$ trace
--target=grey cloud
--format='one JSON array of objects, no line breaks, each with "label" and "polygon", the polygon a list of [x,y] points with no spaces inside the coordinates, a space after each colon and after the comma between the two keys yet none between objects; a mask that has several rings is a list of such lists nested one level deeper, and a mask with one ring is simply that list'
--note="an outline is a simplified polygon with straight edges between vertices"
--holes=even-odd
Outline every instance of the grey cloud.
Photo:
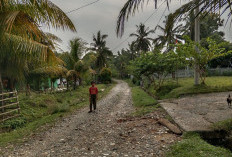
[{"label": "grey cloud", "polygon": [[[129,34],[134,32],[136,28],[135,25],[139,24],[140,22],[144,22],[151,14],[155,11],[155,14],[146,24],[148,26],[152,29],[157,25],[160,18],[166,7],[166,4],[162,5],[156,12],[155,10],[153,2],[152,0],[148,5],[144,7],[143,11],[137,12],[135,17],[131,17],[127,23],[126,22],[125,33],[122,38],[117,38],[115,30],[116,28],[116,21],[120,10],[127,0],[100,0],[99,2],[75,12],[68,14],[68,15],[75,25],[77,29],[77,34],[69,31],[63,31],[51,29],[49,30],[45,28],[45,30],[53,33],[60,37],[63,41],[61,48],[66,51],[68,50],[68,41],[75,37],[80,37],[89,43],[91,43],[93,34],[100,30],[104,33],[108,34],[109,36],[107,40],[108,45],[111,49],[115,48],[118,44],[127,38]],[[94,1],[95,0],[52,0],[52,2],[59,6],[64,12],[67,12],[74,9]],[[174,10],[181,5],[179,1],[172,1],[170,9],[171,13]],[[128,41],[119,46],[114,52],[116,53],[119,49],[127,47],[128,42],[133,40],[131,37]],[[165,15],[166,15],[170,12],[166,10]],[[163,18],[159,24],[162,24]],[[158,2],[162,3],[163,1]]]}]

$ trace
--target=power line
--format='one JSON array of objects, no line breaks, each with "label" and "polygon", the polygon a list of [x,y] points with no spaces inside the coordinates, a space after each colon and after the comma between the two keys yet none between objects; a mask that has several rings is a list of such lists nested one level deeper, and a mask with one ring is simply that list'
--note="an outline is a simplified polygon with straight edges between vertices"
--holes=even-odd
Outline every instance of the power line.
[{"label": "power line", "polygon": [[89,3],[78,8],[72,10],[66,13],[66,14],[70,14],[71,13],[79,10],[89,6],[96,3],[100,1],[101,0],[96,0],[96,1]]},{"label": "power line", "polygon": [[[165,1],[151,14],[144,22],[144,24],[155,14],[158,10],[165,2]],[[112,49],[112,51],[117,50],[115,49],[119,48],[119,46],[120,46],[130,38],[130,37],[129,35],[126,39],[119,43],[116,47]],[[166,11],[167,7],[166,8],[161,17],[157,25],[158,25],[161,19]],[[137,31],[132,32],[134,33]]]},{"label": "power line", "polygon": [[169,6],[167,6],[161,16],[157,24],[157,27],[160,22],[166,11],[168,7]]}]

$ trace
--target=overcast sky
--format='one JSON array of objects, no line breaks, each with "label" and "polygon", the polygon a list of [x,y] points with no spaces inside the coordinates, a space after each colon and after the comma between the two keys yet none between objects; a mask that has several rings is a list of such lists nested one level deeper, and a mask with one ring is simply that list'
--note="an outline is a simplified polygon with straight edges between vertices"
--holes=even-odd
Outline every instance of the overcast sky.
[{"label": "overcast sky", "polygon": [[[163,13],[166,15],[178,8],[182,4],[184,4],[184,1],[172,1],[171,6],[169,12],[166,8],[166,3],[162,5],[160,4],[164,1],[159,1],[158,7],[160,6],[158,10],[155,10],[154,3],[152,0],[148,5],[144,7],[143,11],[137,12],[135,16],[130,18],[125,27],[125,32],[122,38],[117,38],[116,33],[116,23],[119,12],[127,0],[101,0],[96,3],[72,13],[68,14],[68,15],[73,22],[77,30],[76,34],[75,32],[65,31],[50,29],[51,30],[43,29],[48,32],[53,33],[62,39],[63,43],[61,44],[61,48],[65,51],[69,50],[68,45],[68,41],[76,37],[80,37],[86,41],[86,42],[91,43],[93,34],[96,34],[97,31],[101,30],[102,33],[110,35],[107,39],[107,45],[115,54],[119,50],[127,47],[128,43],[135,39],[130,38],[122,44],[119,44],[123,41],[132,33],[136,30],[136,25],[140,23],[145,21],[151,14],[155,12],[155,13],[145,24],[153,30],[157,24]],[[95,0],[50,0],[54,3],[61,8],[64,12],[68,12],[71,10],[75,9],[92,2],[97,1]],[[227,30],[226,37],[228,39],[232,39],[230,31]],[[164,16],[159,24],[163,25]],[[157,35],[155,33],[154,37]]]}]

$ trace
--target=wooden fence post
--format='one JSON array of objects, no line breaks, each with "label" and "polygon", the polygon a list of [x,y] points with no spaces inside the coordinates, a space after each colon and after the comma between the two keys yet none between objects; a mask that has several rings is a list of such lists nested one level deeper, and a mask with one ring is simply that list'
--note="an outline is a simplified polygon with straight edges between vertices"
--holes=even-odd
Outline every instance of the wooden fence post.
[{"label": "wooden fence post", "polygon": [[[7,93],[1,92],[0,95],[0,122],[3,122],[9,119],[10,119],[20,116],[20,108],[19,103],[17,90],[16,89],[12,92],[5,92]],[[8,94],[11,97],[7,97]]]}]

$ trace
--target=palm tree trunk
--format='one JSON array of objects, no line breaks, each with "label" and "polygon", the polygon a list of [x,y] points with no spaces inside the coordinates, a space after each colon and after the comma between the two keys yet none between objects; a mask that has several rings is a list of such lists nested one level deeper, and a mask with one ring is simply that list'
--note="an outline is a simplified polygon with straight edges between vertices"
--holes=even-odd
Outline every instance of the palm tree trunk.
[{"label": "palm tree trunk", "polygon": [[76,90],[76,86],[77,78],[75,77],[74,79],[73,90]]},{"label": "palm tree trunk", "polygon": [[2,80],[1,69],[0,72],[0,93],[4,92],[3,91],[3,84]]},{"label": "palm tree trunk", "polygon": [[[0,94],[3,94],[3,84],[2,80],[1,69],[0,71]],[[2,100],[0,106],[3,106],[4,104],[4,103]],[[3,95],[1,95],[0,98],[1,99],[3,100]],[[1,112],[4,112],[4,108],[3,109],[2,107]]]},{"label": "palm tree trunk", "polygon": [[69,90],[69,86],[68,79],[66,79],[67,83],[67,90]]},{"label": "palm tree trunk", "polygon": [[28,83],[27,82],[26,89],[26,96],[30,96],[31,94],[30,88],[30,84]]},{"label": "palm tree trunk", "polygon": [[[199,11],[199,5],[195,10],[195,16],[198,16],[195,18],[195,42],[199,43],[200,39],[200,21],[199,16],[196,15],[198,15]],[[195,85],[199,85],[199,69],[198,71],[199,67],[199,63],[196,61],[195,60],[194,75],[194,81]],[[199,54],[200,53],[199,50],[199,49],[196,45],[196,50]]]}]

